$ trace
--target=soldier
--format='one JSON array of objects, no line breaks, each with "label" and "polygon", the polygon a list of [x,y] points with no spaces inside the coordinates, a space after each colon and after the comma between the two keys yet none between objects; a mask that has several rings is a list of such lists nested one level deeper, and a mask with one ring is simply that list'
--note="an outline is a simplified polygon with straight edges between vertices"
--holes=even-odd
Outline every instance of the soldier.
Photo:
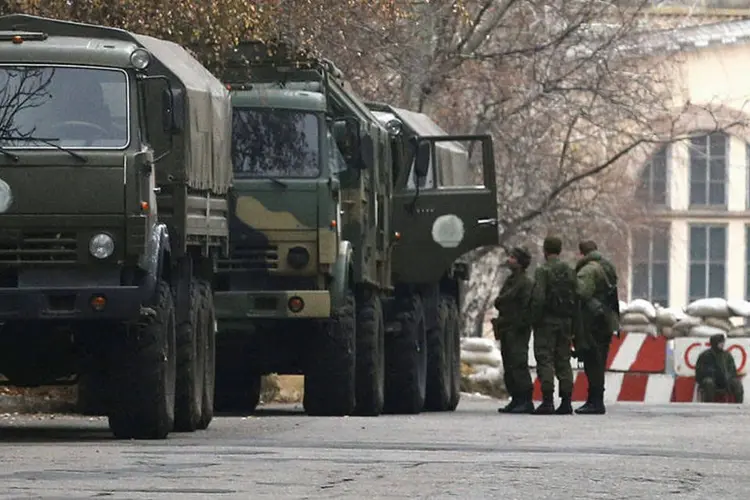
[{"label": "soldier", "polygon": [[580,328],[575,334],[575,347],[578,356],[583,362],[589,385],[587,402],[575,411],[579,414],[604,414],[606,410],[603,400],[606,362],[613,333],[619,329],[619,302],[617,292],[617,274],[615,266],[599,252],[596,243],[590,240],[579,243],[580,257],[576,267],[581,316]]},{"label": "soldier", "polygon": [[717,334],[710,337],[710,349],[701,353],[696,362],[696,379],[702,394],[702,400],[706,402],[714,402],[717,390],[731,394],[737,403],[743,403],[744,391],[742,384],[738,378],[736,365],[731,354],[724,350],[725,339],[723,334]]},{"label": "soldier", "polygon": [[[575,274],[572,268],[560,260],[559,256],[562,250],[562,241],[556,237],[547,237],[543,244],[545,263],[536,269],[530,309],[534,338],[534,352],[537,363],[537,371],[543,393],[543,402],[533,413],[538,414],[572,414],[571,398],[573,387],[573,375],[570,361],[572,320],[576,305]],[[555,374],[559,382],[559,394],[562,400],[561,405],[555,411],[553,399]]]},{"label": "soldier", "polygon": [[502,413],[530,413],[534,411],[532,398],[533,386],[528,367],[528,350],[531,331],[529,320],[528,309],[533,283],[526,271],[531,261],[531,256],[527,249],[515,246],[509,254],[507,265],[511,271],[510,276],[506,279],[494,304],[499,316],[493,321],[495,337],[500,343],[504,372],[505,385],[512,399],[507,406],[498,410]]}]

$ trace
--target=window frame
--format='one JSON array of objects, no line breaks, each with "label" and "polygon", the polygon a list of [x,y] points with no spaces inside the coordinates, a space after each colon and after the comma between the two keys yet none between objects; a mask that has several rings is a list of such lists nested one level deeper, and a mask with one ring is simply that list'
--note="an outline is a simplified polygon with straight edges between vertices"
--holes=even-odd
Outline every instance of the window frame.
[{"label": "window frame", "polygon": [[[642,298],[652,302],[661,297],[654,297],[654,270],[656,266],[664,266],[666,273],[666,293],[663,301],[658,303],[664,307],[669,307],[670,289],[671,255],[671,242],[672,238],[671,229],[671,224],[667,222],[665,223],[658,223],[651,226],[638,228],[631,231],[631,263],[630,270],[631,296],[630,300]],[[634,291],[636,283],[636,266],[646,264],[647,296],[634,295]],[[656,259],[654,254],[655,238],[664,236],[667,251],[666,259]],[[639,236],[645,236],[648,247],[647,253],[648,255],[645,261],[637,259],[638,252],[636,251]]]},{"label": "window frame", "polygon": [[[688,243],[687,248],[688,254],[687,265],[687,298],[689,303],[699,299],[711,297],[710,291],[711,287],[711,266],[721,265],[723,272],[723,291],[720,295],[721,298],[725,298],[727,293],[728,246],[729,230],[728,224],[714,223],[692,223],[688,225]],[[711,244],[710,237],[711,229],[720,229],[723,231],[724,243],[724,254],[723,261],[715,261],[711,256]],[[692,256],[693,252],[693,243],[692,234],[694,229],[702,229],[705,233],[705,239],[706,245],[704,249],[705,256],[702,261],[695,261]],[[700,265],[705,266],[703,271],[705,279],[704,291],[700,296],[693,294],[692,285],[693,265]]]},{"label": "window frame", "polygon": [[[688,143],[688,205],[690,209],[719,209],[726,210],[729,196],[728,189],[728,180],[731,136],[721,132],[711,132],[702,134],[695,134],[690,137]],[[693,186],[697,181],[694,170],[699,166],[693,163],[695,155],[706,155],[703,159],[705,162],[705,177],[699,182],[705,185],[704,189],[705,203],[699,203],[693,199]],[[723,181],[712,181],[711,170],[712,160],[722,158]],[[712,137],[722,137],[724,142],[723,156],[712,156],[711,150]],[[723,185],[723,201],[720,203],[711,203],[711,187],[714,185]],[[695,141],[700,139],[705,140],[705,153],[701,152],[694,144]]]},{"label": "window frame", "polygon": [[[670,144],[664,144],[654,152],[645,163],[640,173],[638,186],[636,192],[636,198],[640,201],[645,203],[649,206],[657,208],[667,208],[671,205],[669,184],[670,180],[670,164],[672,157],[672,149]],[[664,155],[664,189],[663,194],[664,198],[664,202],[654,202],[654,164],[654,160],[662,154]]]}]

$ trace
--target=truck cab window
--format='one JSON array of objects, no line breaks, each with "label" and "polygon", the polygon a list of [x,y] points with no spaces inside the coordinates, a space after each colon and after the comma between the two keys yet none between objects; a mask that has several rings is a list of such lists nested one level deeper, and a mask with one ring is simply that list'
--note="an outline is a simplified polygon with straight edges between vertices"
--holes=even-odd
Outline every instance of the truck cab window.
[{"label": "truck cab window", "polygon": [[[29,140],[36,137],[52,140],[62,147],[77,148],[120,149],[129,144],[129,106],[128,77],[125,71],[117,69],[51,66],[44,67],[0,66],[0,136],[4,137],[0,145],[6,147],[50,148],[50,144]],[[7,138],[25,139],[15,141]]]},{"label": "truck cab window", "polygon": [[235,175],[239,177],[296,177],[313,178],[320,176],[320,158],[319,119],[316,114],[303,111],[272,109],[234,108],[232,124],[232,158]]}]

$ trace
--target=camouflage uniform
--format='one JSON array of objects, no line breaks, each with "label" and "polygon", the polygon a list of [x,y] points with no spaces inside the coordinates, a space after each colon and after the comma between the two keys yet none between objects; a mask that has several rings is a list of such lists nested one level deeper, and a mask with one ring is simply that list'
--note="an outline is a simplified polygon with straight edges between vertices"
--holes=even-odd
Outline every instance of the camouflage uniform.
[{"label": "camouflage uniform", "polygon": [[[537,371],[543,393],[543,403],[535,410],[535,414],[572,414],[571,400],[573,385],[573,375],[570,362],[571,352],[572,320],[576,304],[574,271],[570,266],[559,259],[562,246],[560,238],[547,237],[544,243],[545,263],[536,269],[530,309],[534,336],[534,352],[537,364]],[[559,392],[562,402],[559,408],[555,412],[553,399],[554,391],[554,378],[556,374],[559,382]]]},{"label": "camouflage uniform", "polygon": [[528,352],[531,330],[529,320],[528,309],[533,283],[526,271],[532,257],[526,249],[518,247],[511,251],[508,265],[511,269],[511,275],[506,279],[494,304],[499,313],[494,322],[495,338],[499,341],[503,360],[505,385],[512,398],[510,404],[498,411],[506,413],[528,413],[534,410],[532,400],[533,386],[528,367]]},{"label": "camouflage uniform", "polygon": [[701,353],[696,363],[696,378],[703,396],[702,400],[706,402],[714,402],[717,390],[731,394],[737,403],[743,403],[744,397],[744,389],[737,376],[737,369],[732,355],[723,349],[724,335],[718,334],[710,337],[711,348]]},{"label": "camouflage uniform", "polygon": [[614,265],[596,250],[596,243],[583,241],[579,247],[583,256],[576,265],[578,295],[580,302],[581,320],[575,334],[574,341],[577,355],[583,362],[589,385],[589,390],[586,403],[575,411],[580,414],[602,414],[606,411],[603,400],[606,362],[613,333],[619,329],[619,302],[617,296],[617,274]]}]

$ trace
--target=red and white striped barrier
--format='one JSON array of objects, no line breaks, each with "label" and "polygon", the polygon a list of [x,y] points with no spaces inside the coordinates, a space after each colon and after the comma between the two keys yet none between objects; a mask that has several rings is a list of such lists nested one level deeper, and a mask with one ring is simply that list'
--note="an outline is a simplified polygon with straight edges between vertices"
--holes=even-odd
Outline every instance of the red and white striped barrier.
[{"label": "red and white striped barrier", "polygon": [[[662,373],[666,371],[667,338],[661,336],[655,337],[647,334],[633,333],[624,333],[619,337],[613,335],[606,366],[608,371],[619,372]],[[533,334],[529,349],[529,367],[536,367],[536,360],[533,353]],[[571,366],[575,369],[579,368],[577,359],[571,359]]]}]

